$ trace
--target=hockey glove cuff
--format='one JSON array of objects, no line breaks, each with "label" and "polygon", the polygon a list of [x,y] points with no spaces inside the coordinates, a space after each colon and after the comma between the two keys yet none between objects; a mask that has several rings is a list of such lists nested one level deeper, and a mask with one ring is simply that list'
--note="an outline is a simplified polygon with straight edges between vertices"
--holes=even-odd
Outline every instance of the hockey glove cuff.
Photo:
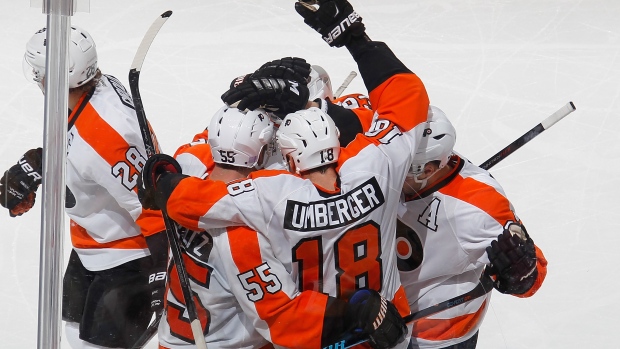
[{"label": "hockey glove cuff", "polygon": [[161,202],[158,198],[158,190],[157,183],[162,177],[168,174],[180,174],[182,170],[178,162],[170,156],[165,154],[155,154],[148,159],[144,165],[144,167],[138,179],[138,196],[141,203],[144,208],[158,210],[166,208],[161,206]]},{"label": "hockey glove cuff", "polygon": [[[495,278],[494,287],[501,293],[518,295],[527,292],[534,284],[538,276],[536,252],[534,243],[525,230],[525,228],[519,225],[513,225],[498,236],[497,240],[492,241],[491,246],[487,247],[486,251],[491,264],[489,268],[489,274]],[[518,232],[515,232],[515,228],[518,228]]]},{"label": "hockey glove cuff", "polygon": [[0,180],[0,204],[4,207],[8,209],[11,217],[19,216],[28,211],[32,208],[35,202],[36,192],[42,181],[42,148],[32,149],[25,153],[19,161],[8,170],[4,174]]},{"label": "hockey glove cuff", "polygon": [[306,24],[321,34],[324,41],[333,47],[341,47],[346,45],[354,38],[365,37],[365,27],[360,16],[354,10],[351,4],[345,0],[320,0],[308,1],[299,0],[295,5],[295,10],[303,17]]},{"label": "hockey glove cuff", "polygon": [[354,332],[368,336],[370,345],[375,349],[384,349],[391,348],[402,342],[405,338],[407,331],[406,324],[393,304],[380,295],[376,290],[363,289],[355,292],[350,298],[349,303],[353,309],[356,322]]}]

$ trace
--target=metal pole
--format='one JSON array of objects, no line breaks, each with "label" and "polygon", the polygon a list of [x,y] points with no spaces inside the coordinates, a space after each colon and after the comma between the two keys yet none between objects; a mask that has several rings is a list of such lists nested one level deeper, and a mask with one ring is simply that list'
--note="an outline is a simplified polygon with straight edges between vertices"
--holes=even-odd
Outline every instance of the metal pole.
[{"label": "metal pole", "polygon": [[39,349],[59,349],[61,338],[62,280],[64,259],[63,252],[66,159],[68,104],[68,47],[70,35],[71,16],[73,15],[73,0],[45,0],[43,12],[47,14],[47,32],[45,88],[45,104],[43,160],[42,204],[40,248],[38,326],[38,340],[37,344]]}]

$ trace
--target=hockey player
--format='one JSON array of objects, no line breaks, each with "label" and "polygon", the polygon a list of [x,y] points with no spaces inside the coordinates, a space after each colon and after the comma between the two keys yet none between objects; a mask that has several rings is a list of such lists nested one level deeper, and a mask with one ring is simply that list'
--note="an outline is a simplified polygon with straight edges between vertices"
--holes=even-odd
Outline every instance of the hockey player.
[{"label": "hockey player", "polygon": [[[232,88],[222,97],[230,104],[238,103],[238,109],[254,109],[260,105],[277,106],[283,112],[293,112],[285,117],[277,133],[279,145],[291,171],[256,171],[243,181],[229,185],[207,179],[203,180],[165,171],[161,174],[160,168],[173,168],[163,156],[149,159],[145,168],[152,168],[151,175],[145,170],[144,190],[154,196],[157,207],[166,210],[170,217],[182,225],[194,230],[215,228],[224,225],[247,225],[265,235],[272,244],[276,256],[297,281],[300,290],[314,290],[348,300],[358,289],[367,290],[369,301],[391,300],[402,316],[409,314],[409,307],[399,280],[395,253],[395,224],[400,190],[422,132],[428,109],[428,96],[420,79],[401,63],[384,43],[370,41],[365,35],[361,19],[356,16],[355,25],[342,30],[333,45],[348,47],[357,63],[377,113],[377,119],[367,134],[359,136],[344,149],[340,149],[337,129],[329,116],[316,107],[301,111],[299,102],[307,103],[307,96],[295,81],[280,81],[265,79],[249,79]],[[409,344],[402,339],[406,331],[402,320],[395,322],[377,318],[376,331],[363,331],[374,347],[405,347]],[[319,31],[328,33],[346,19],[357,15],[347,1],[326,1],[316,12],[325,22]],[[316,24],[315,12],[303,13],[307,23]],[[376,341],[377,334],[386,339],[383,343]]]},{"label": "hockey player", "polygon": [[[473,289],[481,277],[493,276],[495,289],[502,293],[523,297],[532,296],[540,287],[545,277],[547,262],[542,252],[534,243],[500,185],[490,174],[453,151],[456,138],[455,129],[442,111],[431,106],[424,138],[415,154],[411,169],[403,186],[404,200],[399,218],[398,243],[399,268],[402,283],[405,287],[412,311],[420,310]],[[489,294],[414,323],[412,338],[413,347],[427,349],[445,348],[454,349],[471,349],[476,347],[478,332],[490,302]]]},{"label": "hockey player", "polygon": [[[196,302],[204,329],[206,343],[209,348],[257,348],[267,344],[266,339],[278,346],[293,348],[322,348],[321,343],[333,343],[348,333],[349,327],[370,327],[381,308],[378,303],[353,304],[315,291],[298,292],[296,284],[282,263],[274,257],[272,244],[266,237],[247,227],[227,227],[224,233],[217,229],[200,232],[183,230],[181,241],[192,290],[198,297]],[[262,164],[264,152],[275,131],[269,117],[260,108],[243,114],[234,108],[223,107],[214,115],[206,132],[208,142],[197,142],[181,147],[176,154],[184,174],[220,181],[232,185],[243,182],[254,169]],[[191,347],[192,338],[189,323],[180,319],[185,308],[178,280],[172,270],[168,285],[165,321],[160,324],[159,338],[161,347],[175,349]],[[387,317],[400,315],[388,313]]]},{"label": "hockey player", "polygon": [[[369,128],[374,113],[370,107],[370,103],[367,96],[360,94],[352,94],[336,98],[333,92],[330,78],[324,68],[318,65],[310,65],[305,59],[297,57],[284,57],[264,64],[253,73],[238,77],[231,82],[230,89],[245,81],[267,79],[265,83],[277,85],[284,84],[284,80],[296,81],[303,84],[307,81],[308,98],[307,102],[295,96],[291,110],[306,109],[312,107],[319,108],[325,113],[330,115],[339,129],[341,143],[347,144],[365,129]],[[273,120],[277,127],[286,113],[280,111],[280,105],[265,105],[266,110]],[[284,162],[275,146],[270,148],[271,157],[265,168],[276,169],[284,169],[277,162]]]},{"label": "hockey player", "polygon": [[[83,28],[71,27],[69,50],[70,67],[69,78],[69,106],[66,187],[66,212],[70,219],[70,233],[73,247],[64,277],[63,286],[62,319],[66,322],[66,339],[73,348],[130,348],[146,328],[154,311],[161,311],[168,245],[160,212],[142,209],[138,199],[136,187],[137,178],[146,160],[144,146],[131,98],[119,80],[99,71],[95,41]],[[22,215],[33,206],[37,190],[42,180],[42,149],[30,149],[18,163],[5,172],[0,182],[0,202],[9,212],[12,217]],[[45,85],[46,28],[35,33],[27,43],[23,64],[26,77],[43,89]]]}]

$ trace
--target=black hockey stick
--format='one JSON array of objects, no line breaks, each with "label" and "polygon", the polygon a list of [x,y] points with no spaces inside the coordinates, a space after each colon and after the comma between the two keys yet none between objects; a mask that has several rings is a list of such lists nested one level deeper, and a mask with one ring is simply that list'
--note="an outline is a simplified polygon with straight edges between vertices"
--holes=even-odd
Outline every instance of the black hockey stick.
[{"label": "black hockey stick", "polygon": [[[131,66],[129,74],[129,83],[135,108],[147,153],[147,158],[153,155],[159,150],[153,139],[150,126],[146,117],[139,90],[139,75],[147,52],[156,35],[168,18],[172,15],[172,11],[166,11],[161,16],[156,19],[148,30],[139,46]],[[202,327],[197,315],[197,311],[193,299],[188,275],[182,257],[181,249],[177,240],[178,233],[176,225],[166,214],[162,212],[173,261],[176,265],[182,291],[195,343],[198,349],[207,349]]]},{"label": "black hockey stick", "polygon": [[[483,296],[490,292],[493,288],[493,279],[484,272],[479,282],[475,288],[465,293],[447,300],[418,311],[404,317],[403,319],[407,324],[438,313],[451,308],[455,307],[464,303]],[[346,349],[365,342],[368,341],[368,337],[364,339],[350,340],[344,340],[325,347],[322,349],[330,349],[341,348]]]},{"label": "black hockey stick", "polygon": [[163,311],[155,315],[156,317],[142,334],[135,342],[131,349],[142,349],[155,335],[157,333],[159,324],[163,315]]},{"label": "black hockey stick", "polygon": [[540,123],[527,132],[480,165],[478,166],[486,170],[489,169],[537,136],[566,116],[576,110],[576,108],[572,102],[568,102],[567,104],[545,119]]}]

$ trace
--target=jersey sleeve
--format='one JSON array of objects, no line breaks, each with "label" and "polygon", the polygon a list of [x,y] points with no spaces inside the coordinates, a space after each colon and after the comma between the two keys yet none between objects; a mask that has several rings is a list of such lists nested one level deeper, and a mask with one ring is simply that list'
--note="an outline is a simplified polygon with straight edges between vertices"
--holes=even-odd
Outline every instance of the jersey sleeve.
[{"label": "jersey sleeve", "polygon": [[204,179],[212,171],[215,164],[212,158],[210,145],[206,141],[206,139],[194,138],[194,142],[183,145],[176,150],[174,157],[178,162],[181,167],[184,174]]},{"label": "jersey sleeve", "polygon": [[[499,185],[493,179],[487,179],[487,184],[472,177],[456,177],[454,181],[461,182],[449,189],[443,188],[442,192],[459,198],[461,204],[453,210],[460,213],[454,215],[461,218],[453,223],[463,232],[460,236],[462,244],[469,254],[471,262],[475,264],[489,264],[486,248],[511,224],[523,224],[516,215],[510,202],[505,196],[503,192],[498,191]],[[538,276],[532,287],[526,293],[514,296],[524,298],[532,296],[541,286],[547,274],[547,261],[540,248],[536,245],[537,266]],[[454,192],[455,188],[461,188],[460,193]]]},{"label": "jersey sleeve", "polygon": [[346,316],[347,305],[345,301],[331,297],[319,292],[311,291],[299,292],[296,284],[282,263],[275,258],[268,240],[262,235],[246,227],[228,228],[228,233],[216,237],[215,244],[226,260],[222,261],[225,266],[227,278],[230,282],[231,289],[246,315],[251,319],[260,334],[275,345],[301,349],[322,348],[341,339],[350,321]]},{"label": "jersey sleeve", "polygon": [[[260,201],[253,189],[253,182],[250,178],[227,183],[207,179],[202,179],[194,177],[184,177],[176,184],[166,183],[169,179],[173,181],[174,175],[162,177],[159,183],[159,190],[157,194],[166,198],[166,210],[171,219],[191,230],[204,230],[234,226],[246,225],[261,229],[266,229]],[[244,210],[239,210],[238,205],[245,206]],[[243,201],[236,197],[243,194]]]},{"label": "jersey sleeve", "polygon": [[429,104],[429,98],[422,81],[403,64],[394,54],[385,43],[357,41],[352,47],[348,47],[357,64],[370,98],[371,106],[378,114],[380,118],[395,123],[402,131],[408,131],[417,125],[426,121]]},{"label": "jersey sleeve", "polygon": [[370,102],[367,96],[359,94],[350,94],[331,101],[325,101],[322,105],[322,109],[330,115],[334,121],[340,132],[340,141],[341,147],[345,147],[360,134],[369,129],[373,119],[374,113],[370,106]]}]

